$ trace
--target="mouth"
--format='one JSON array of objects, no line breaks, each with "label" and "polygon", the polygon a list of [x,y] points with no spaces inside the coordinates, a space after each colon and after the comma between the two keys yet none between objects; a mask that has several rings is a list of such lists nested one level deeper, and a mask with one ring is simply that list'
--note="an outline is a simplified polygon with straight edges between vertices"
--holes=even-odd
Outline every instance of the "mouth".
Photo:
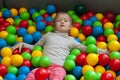
[{"label": "mouth", "polygon": [[66,27],[64,25],[60,25],[62,27]]}]

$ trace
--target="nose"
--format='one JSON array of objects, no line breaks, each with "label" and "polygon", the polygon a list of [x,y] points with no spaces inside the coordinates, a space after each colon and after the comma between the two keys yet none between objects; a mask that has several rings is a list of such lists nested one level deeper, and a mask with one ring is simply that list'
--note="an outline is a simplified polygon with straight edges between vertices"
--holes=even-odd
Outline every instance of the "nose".
[{"label": "nose", "polygon": [[62,25],[64,22],[64,20],[61,20]]}]

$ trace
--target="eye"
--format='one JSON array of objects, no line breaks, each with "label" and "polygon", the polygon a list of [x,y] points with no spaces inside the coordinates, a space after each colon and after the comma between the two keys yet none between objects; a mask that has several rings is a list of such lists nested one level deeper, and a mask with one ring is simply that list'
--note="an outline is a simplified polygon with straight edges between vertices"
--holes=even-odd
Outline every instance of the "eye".
[{"label": "eye", "polygon": [[68,22],[66,19],[65,22]]}]

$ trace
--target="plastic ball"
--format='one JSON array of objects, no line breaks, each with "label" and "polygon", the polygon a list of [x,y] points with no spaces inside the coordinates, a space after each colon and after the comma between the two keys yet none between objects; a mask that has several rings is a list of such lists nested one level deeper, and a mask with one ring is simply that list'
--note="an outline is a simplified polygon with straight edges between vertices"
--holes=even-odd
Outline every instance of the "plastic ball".
[{"label": "plastic ball", "polygon": [[56,13],[54,13],[50,16],[54,19],[55,19],[56,15]]},{"label": "plastic ball", "polygon": [[98,56],[96,54],[92,53],[91,53],[87,55],[86,60],[89,65],[96,65],[98,62]]},{"label": "plastic ball", "polygon": [[115,14],[112,12],[105,12],[104,17],[108,18],[110,22],[114,22],[115,20]]},{"label": "plastic ball", "polygon": [[97,47],[101,49],[106,49],[107,47],[107,43],[100,41],[102,42],[98,42],[97,45]]},{"label": "plastic ball", "polygon": [[23,27],[27,29],[29,25],[28,21],[26,20],[21,20],[19,24],[20,27]]},{"label": "plastic ball", "polygon": [[11,58],[7,56],[5,57],[3,57],[1,61],[1,64],[3,64],[7,67],[11,65]]},{"label": "plastic ball", "polygon": [[14,22],[15,26],[18,26],[21,21],[22,20],[18,18],[17,19],[16,18]]},{"label": "plastic ball", "polygon": [[27,29],[28,33],[31,34],[35,32],[36,30],[35,26],[29,26]]},{"label": "plastic ball", "polygon": [[81,27],[80,23],[76,22],[74,22],[73,25],[75,27],[79,30],[81,29]]},{"label": "plastic ball", "polygon": [[88,17],[89,18],[94,16],[95,15],[93,11],[87,11],[86,14]]},{"label": "plastic ball", "polygon": [[39,65],[40,57],[38,56],[34,56],[31,61],[33,67],[39,67]]},{"label": "plastic ball", "polygon": [[35,31],[32,35],[33,36],[33,40],[36,42],[41,39],[39,38],[42,38],[42,35],[39,31]]},{"label": "plastic ball", "polygon": [[92,23],[96,21],[98,21],[98,20],[95,16],[91,16],[93,17],[89,17],[91,18],[89,19]]},{"label": "plastic ball", "polygon": [[8,21],[12,26],[14,23],[14,19],[12,18],[7,18],[6,21]]},{"label": "plastic ball", "polygon": [[36,23],[36,29],[39,31],[43,31],[45,29],[46,25],[44,22],[39,21],[39,22]]},{"label": "plastic ball", "polygon": [[41,67],[45,67],[43,68],[48,67],[49,67],[51,63],[50,59],[46,56],[42,56],[39,61],[40,68]]},{"label": "plastic ball", "polygon": [[109,19],[105,17],[104,17],[100,20],[103,25],[108,22],[109,22]]},{"label": "plastic ball", "polygon": [[96,80],[100,80],[101,74],[102,73],[96,72],[97,78]]},{"label": "plastic ball", "polygon": [[33,51],[36,50],[38,50],[42,52],[43,51],[42,46],[34,46]]},{"label": "plastic ball", "polygon": [[105,68],[103,66],[99,65],[98,64],[95,68],[95,72],[104,73],[105,72]]},{"label": "plastic ball", "polygon": [[14,17],[18,15],[18,10],[14,8],[12,8],[10,9],[12,16],[13,17]]},{"label": "plastic ball", "polygon": [[8,34],[5,39],[7,43],[11,45],[15,44],[16,40],[16,38],[14,34]]},{"label": "plastic ball", "polygon": [[4,10],[3,12],[2,10],[2,15],[4,18],[8,18],[12,16],[10,15],[12,15],[10,10]]},{"label": "plastic ball", "polygon": [[27,60],[25,58],[22,64],[22,66],[26,66],[30,68],[31,66],[32,65],[30,60]]},{"label": "plastic ball", "polygon": [[93,23],[89,20],[85,20],[83,23],[83,26],[91,26],[92,24]]},{"label": "plastic ball", "polygon": [[102,23],[99,21],[95,21],[92,26],[94,26],[92,27],[98,26],[102,27]]},{"label": "plastic ball", "polygon": [[32,35],[28,34],[26,34],[23,36],[23,40],[25,43],[32,44],[33,43],[33,39]]},{"label": "plastic ball", "polygon": [[19,28],[17,32],[18,36],[22,36],[22,37],[26,34],[28,33],[26,29],[24,28]]},{"label": "plastic ball", "polygon": [[81,66],[77,66],[72,70],[72,74],[78,79],[82,76],[82,67]]},{"label": "plastic ball", "polygon": [[52,32],[54,31],[54,27],[52,26],[48,26],[45,28],[45,32],[47,32],[45,33]]},{"label": "plastic ball", "polygon": [[95,37],[91,36],[88,36],[86,39],[86,43],[87,45],[92,44],[96,44],[96,40]]},{"label": "plastic ball", "polygon": [[13,73],[11,74],[17,75],[18,73],[18,68],[15,66],[11,66],[13,65],[7,67],[7,72],[9,73]]},{"label": "plastic ball", "polygon": [[105,42],[107,41],[106,37],[103,35],[101,35],[97,37],[97,41],[100,42],[102,41]]},{"label": "plastic ball", "polygon": [[116,40],[117,42],[118,38],[115,34],[110,34],[107,38],[107,40],[108,42],[112,40]]},{"label": "plastic ball", "polygon": [[116,80],[120,80],[120,76],[118,76],[117,75]]},{"label": "plastic ball", "polygon": [[104,34],[106,38],[107,37],[111,34],[115,34],[114,33],[113,29],[109,28],[107,28],[104,30]]},{"label": "plastic ball", "polygon": [[119,51],[120,49],[120,43],[117,41],[113,40],[109,42],[108,45],[108,49],[111,51]]},{"label": "plastic ball", "polygon": [[41,57],[43,55],[41,51],[37,50],[34,50],[32,53],[32,57],[37,56]]},{"label": "plastic ball", "polygon": [[80,33],[78,34],[78,38],[79,38],[81,42],[85,40],[86,38],[84,34]]},{"label": "plastic ball", "polygon": [[11,49],[8,47],[4,47],[3,49],[2,47],[1,54],[2,57],[9,56],[9,58],[12,54],[12,49]]},{"label": "plastic ball", "polygon": [[46,9],[47,11],[47,13],[51,14],[55,12],[56,12],[56,7],[54,5],[50,4],[51,5],[48,5]]},{"label": "plastic ball", "polygon": [[42,16],[38,16],[35,18],[35,22],[38,22],[44,19]]},{"label": "plastic ball", "polygon": [[7,42],[3,39],[0,38],[0,50],[6,46],[7,46]]},{"label": "plastic ball", "polygon": [[117,34],[118,39],[120,40],[120,30]]},{"label": "plastic ball", "polygon": [[83,24],[83,21],[79,18],[78,18],[74,20],[74,22],[78,22],[79,24]]},{"label": "plastic ball", "polygon": [[105,72],[101,75],[100,80],[114,80],[114,77],[112,76],[113,75],[108,72]]},{"label": "plastic ball", "polygon": [[108,28],[112,28],[113,30],[114,26],[112,23],[113,22],[107,22],[103,25],[104,29]]},{"label": "plastic ball", "polygon": [[30,48],[24,47],[23,47],[21,51],[21,53],[26,52],[31,53],[31,52]]},{"label": "plastic ball", "polygon": [[24,20],[28,20],[30,18],[30,14],[27,12],[21,12],[20,14],[20,18]]},{"label": "plastic ball", "polygon": [[116,73],[112,70],[108,70],[105,72],[110,72],[108,73],[112,74],[113,77],[116,78]]},{"label": "plastic ball", "polygon": [[31,56],[30,53],[26,52],[22,52],[24,53],[21,53],[21,56],[24,58],[22,59],[31,60]]},{"label": "plastic ball", "polygon": [[75,48],[71,50],[70,54],[73,55],[77,56],[78,55],[81,53],[79,49],[77,48]]},{"label": "plastic ball", "polygon": [[4,77],[0,76],[0,80],[3,80],[3,78]]},{"label": "plastic ball", "polygon": [[9,34],[15,34],[16,33],[16,29],[15,26],[10,25],[10,26],[7,27],[6,30]]},{"label": "plastic ball", "polygon": [[86,12],[86,7],[84,5],[80,4],[78,5],[76,5],[74,9],[75,13],[78,15],[80,15]]},{"label": "plastic ball", "polygon": [[102,13],[97,13],[95,16],[99,21],[104,17]]},{"label": "plastic ball", "polygon": [[11,73],[7,73],[4,77],[5,80],[16,80],[16,76],[15,75]]},{"label": "plastic ball", "polygon": [[28,75],[30,72],[30,68],[26,66],[21,66],[19,69],[18,74],[21,75],[19,74],[24,74]]},{"label": "plastic ball", "polygon": [[23,61],[23,59],[21,55],[15,54],[16,55],[12,55],[11,58],[11,64],[18,67],[22,65]]},{"label": "plastic ball", "polygon": [[92,35],[96,37],[101,36],[99,35],[103,34],[103,28],[99,26],[95,26],[92,31]]},{"label": "plastic ball", "polygon": [[96,80],[97,78],[97,76],[95,72],[91,70],[89,71],[87,71],[84,75],[84,79],[87,80]]},{"label": "plastic ball", "polygon": [[27,12],[27,9],[25,7],[21,7],[19,10],[19,13],[26,12]]},{"label": "plastic ball", "polygon": [[90,70],[94,71],[94,68],[90,65],[84,65],[82,69],[82,74],[84,74],[88,71]]},{"label": "plastic ball", "polygon": [[74,76],[70,74],[69,74],[65,76],[64,80],[76,80],[75,76]]},{"label": "plastic ball", "polygon": [[84,80],[84,76],[83,75],[80,79],[80,80]]},{"label": "plastic ball", "polygon": [[67,56],[66,59],[66,60],[69,59],[75,61],[76,57],[75,55],[71,55],[71,54]]},{"label": "plastic ball", "polygon": [[22,75],[18,75],[16,80],[25,80],[27,76],[24,74],[20,74]]},{"label": "plastic ball", "polygon": [[70,29],[70,36],[75,37],[77,37],[79,33],[79,30],[77,28],[73,27]]},{"label": "plastic ball", "polygon": [[39,12],[40,16],[41,15],[45,13],[47,13],[46,9],[40,9]]},{"label": "plastic ball", "polygon": [[37,12],[35,12],[32,14],[32,18],[34,21],[36,17],[41,15]]},{"label": "plastic ball", "polygon": [[116,51],[112,51],[114,52],[111,52],[109,56],[110,56],[110,59],[115,59],[113,58],[118,59],[120,60],[120,53]]},{"label": "plastic ball", "polygon": [[45,18],[46,22],[54,21],[52,20],[54,19],[50,16],[49,16]]},{"label": "plastic ball", "polygon": [[97,53],[98,49],[96,46],[97,45],[91,44],[89,44],[86,49],[87,53]]},{"label": "plastic ball", "polygon": [[0,65],[0,76],[4,77],[6,75],[7,71],[7,67],[5,65],[1,64]]},{"label": "plastic ball", "polygon": [[82,33],[86,36],[88,36],[92,34],[92,28],[93,27],[89,26],[85,25],[87,26],[83,26],[82,31]]},{"label": "plastic ball", "polygon": [[31,15],[35,12],[37,12],[37,9],[35,8],[31,8],[30,7],[29,12]]},{"label": "plastic ball", "polygon": [[64,66],[65,70],[68,71],[72,71],[73,70],[75,66],[75,62],[73,60],[67,59],[66,61],[65,59]]}]

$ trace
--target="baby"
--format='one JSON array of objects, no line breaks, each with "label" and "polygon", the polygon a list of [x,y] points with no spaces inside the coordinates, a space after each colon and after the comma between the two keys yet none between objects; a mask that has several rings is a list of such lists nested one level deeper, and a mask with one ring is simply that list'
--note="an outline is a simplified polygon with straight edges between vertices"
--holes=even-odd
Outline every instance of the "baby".
[{"label": "baby", "polygon": [[[66,58],[69,54],[72,49],[77,48],[81,50],[82,51],[86,51],[86,46],[79,43],[80,42],[75,41],[75,39],[73,37],[69,36],[69,31],[72,26],[72,20],[71,18],[67,13],[63,12],[59,12],[59,14],[58,12],[54,21],[55,30],[56,31],[47,33],[34,45],[30,45],[25,43],[20,43],[12,47],[13,50],[17,48],[19,48],[19,51],[21,51],[22,47],[27,47],[31,49],[32,50],[35,45],[37,45],[43,46],[43,55],[49,57],[51,61],[51,64],[49,68],[50,69],[50,73],[49,80],[63,80],[66,75],[66,72],[64,68],[63,69],[64,62]],[[27,80],[36,80],[34,75],[36,70],[39,68],[35,68],[37,69],[32,70],[28,75],[26,79]],[[107,53],[107,49],[103,50],[104,49],[98,49],[98,52],[96,52],[100,54],[103,53]]]}]

